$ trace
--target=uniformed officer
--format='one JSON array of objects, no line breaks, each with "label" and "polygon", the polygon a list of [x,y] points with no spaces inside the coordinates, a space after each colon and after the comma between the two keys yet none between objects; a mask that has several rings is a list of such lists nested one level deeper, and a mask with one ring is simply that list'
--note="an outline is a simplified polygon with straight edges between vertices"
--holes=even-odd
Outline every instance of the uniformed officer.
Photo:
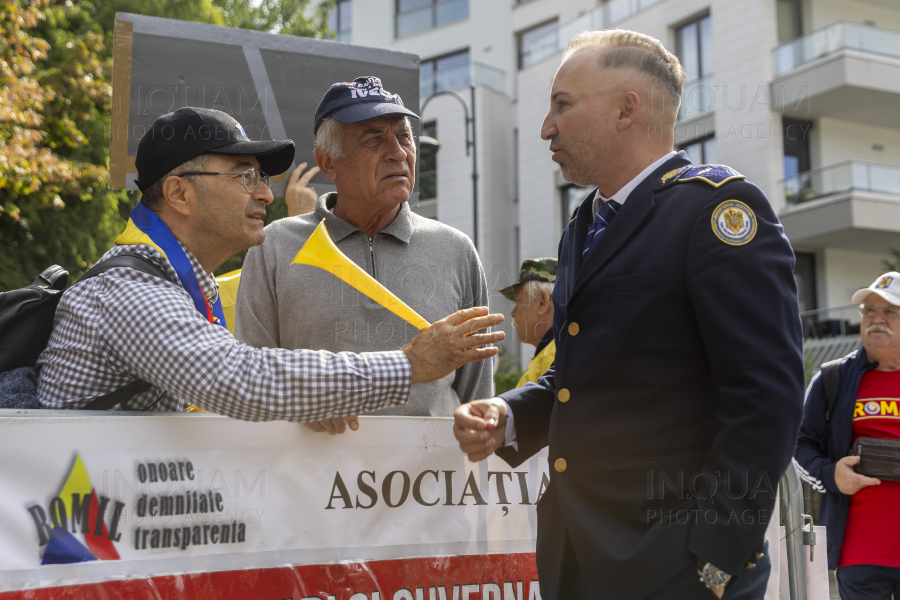
[{"label": "uniformed officer", "polygon": [[763,534],[773,514],[777,484],[793,453],[802,410],[804,378],[800,321],[791,247],[766,196],[734,169],[718,165],[694,166],[683,152],[674,153],[672,136],[684,80],[683,68],[658,40],[635,32],[615,30],[580,33],[570,41],[551,88],[551,107],[541,130],[564,177],[577,185],[596,185],[567,226],[560,243],[558,276],[553,296],[557,362],[539,381],[496,398],[465,404],[455,412],[455,434],[471,460],[481,460],[495,450],[514,466],[549,444],[550,484],[538,506],[537,562],[544,599],[763,598],[770,566]]}]

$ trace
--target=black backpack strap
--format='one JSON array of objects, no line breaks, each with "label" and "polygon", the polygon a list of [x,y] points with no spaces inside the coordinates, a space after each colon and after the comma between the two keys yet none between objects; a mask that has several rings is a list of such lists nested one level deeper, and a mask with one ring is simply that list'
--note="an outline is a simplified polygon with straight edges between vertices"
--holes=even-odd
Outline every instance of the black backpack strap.
[{"label": "black backpack strap", "polygon": [[[144,273],[173,283],[163,270],[151,261],[139,255],[127,253],[112,257],[97,264],[81,277],[80,282],[100,274],[114,268],[128,267]],[[109,393],[94,399],[80,409],[85,410],[108,410],[122,403],[130,400],[135,396],[150,389],[151,384],[140,379],[136,379],[122,387]]]},{"label": "black backpack strap", "polygon": [[163,270],[158,267],[155,263],[139,255],[127,253],[114,256],[95,265],[81,277],[80,282],[105,272],[114,268],[128,267],[152,276],[174,283]]},{"label": "black backpack strap", "polygon": [[94,399],[80,409],[83,410],[108,410],[122,403],[130,400],[135,396],[148,390],[152,386],[147,382],[136,379],[122,387],[107,394]]},{"label": "black backpack strap", "polygon": [[62,291],[65,290],[68,284],[69,276],[68,272],[59,265],[53,265],[41,273],[32,284],[33,287],[38,287],[50,290]]},{"label": "black backpack strap", "polygon": [[821,364],[821,374],[823,389],[826,400],[825,425],[825,434],[820,442],[820,451],[824,454],[827,447],[827,443],[828,429],[837,397],[840,384],[840,368],[843,358],[840,358]]}]

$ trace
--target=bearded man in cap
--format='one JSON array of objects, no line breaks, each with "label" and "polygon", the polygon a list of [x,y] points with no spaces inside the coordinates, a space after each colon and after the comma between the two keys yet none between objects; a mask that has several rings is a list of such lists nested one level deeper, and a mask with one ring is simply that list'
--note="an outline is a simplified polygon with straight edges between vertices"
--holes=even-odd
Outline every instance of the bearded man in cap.
[{"label": "bearded man in cap", "polygon": [[[313,213],[277,221],[266,227],[267,243],[251,250],[245,259],[236,310],[236,337],[254,347],[306,348],[332,351],[371,352],[397,347],[417,335],[415,328],[325,271],[308,265],[289,265],[321,220],[340,251],[429,322],[453,311],[488,304],[487,282],[472,241],[458,230],[412,213],[407,201],[414,189],[416,145],[409,119],[418,119],[397,94],[388,92],[377,77],[360,77],[349,83],[335,83],[325,94],[315,114],[316,162],[323,175],[336,184],[337,191],[321,196]],[[491,361],[476,361],[461,368],[438,381],[414,388],[405,407],[386,406],[363,412],[384,415],[451,416],[459,403],[493,394]],[[331,415],[311,428],[333,434],[358,428],[358,421]]]},{"label": "bearded man in cap", "polygon": [[523,261],[517,282],[498,291],[508,299],[514,302],[515,306],[512,312],[513,324],[520,342],[536,347],[532,360],[515,387],[519,388],[530,382],[536,382],[555,361],[555,345],[553,328],[553,306],[552,295],[557,273],[557,258],[536,258]]},{"label": "bearded man in cap", "polygon": [[888,465],[900,458],[900,272],[887,272],[867,287],[856,292],[850,301],[859,305],[861,347],[842,358],[824,364],[809,384],[801,428],[795,453],[801,477],[816,490],[824,494],[820,510],[820,522],[826,524],[828,569],[835,570],[842,600],[887,600],[900,594],[900,555],[897,551],[897,541],[900,537],[900,483],[893,477],[889,480],[879,478],[880,473],[871,471],[866,461],[874,443],[874,452],[887,457]]},{"label": "bearded man in cap", "polygon": [[286,171],[294,157],[293,141],[250,141],[236,120],[221,111],[184,107],[159,118],[139,144],[136,160],[138,185],[143,194],[123,234],[92,270],[97,274],[69,288],[58,303],[53,334],[39,360],[38,398],[45,408],[69,408],[183,411],[192,406],[232,417],[256,421],[277,419],[311,422],[333,415],[344,416],[383,406],[401,406],[407,402],[411,385],[440,379],[467,362],[493,356],[497,349],[472,347],[502,339],[502,333],[466,335],[502,321],[502,315],[486,316],[486,307],[456,313],[430,326],[401,351],[372,353],[335,355],[326,351],[258,349],[239,343],[228,331],[212,272],[231,256],[263,241],[265,208],[273,199],[268,177]]}]

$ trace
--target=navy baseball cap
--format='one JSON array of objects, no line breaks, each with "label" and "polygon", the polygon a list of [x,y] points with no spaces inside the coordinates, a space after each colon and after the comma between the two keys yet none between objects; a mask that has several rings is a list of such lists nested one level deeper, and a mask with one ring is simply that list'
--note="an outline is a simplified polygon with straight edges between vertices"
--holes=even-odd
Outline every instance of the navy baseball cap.
[{"label": "navy baseball cap", "polygon": [[385,90],[379,78],[371,76],[363,76],[355,79],[351,82],[340,82],[332,85],[319,104],[315,114],[314,134],[316,134],[323,121],[330,116],[343,123],[355,123],[386,115],[399,114],[419,119],[418,115],[404,107],[403,101],[398,94],[393,94]]},{"label": "navy baseball cap", "polygon": [[139,144],[135,161],[138,173],[137,187],[144,193],[152,184],[183,163],[202,154],[210,153],[234,156],[252,156],[258,159],[262,171],[271,176],[285,172],[292,164],[295,150],[293,140],[251,141],[239,122],[228,114],[217,110],[192,107],[185,107],[159,117],[142,138]]}]

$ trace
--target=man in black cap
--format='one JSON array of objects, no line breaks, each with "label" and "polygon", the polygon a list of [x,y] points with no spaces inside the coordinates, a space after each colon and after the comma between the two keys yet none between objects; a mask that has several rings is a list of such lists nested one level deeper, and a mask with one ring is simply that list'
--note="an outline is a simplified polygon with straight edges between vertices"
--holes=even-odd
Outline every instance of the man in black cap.
[{"label": "man in black cap", "polygon": [[212,272],[233,254],[263,242],[265,208],[273,199],[268,177],[286,171],[294,157],[293,141],[249,141],[240,124],[223,112],[199,108],[184,108],[160,117],[140,142],[136,159],[138,186],[144,194],[121,237],[97,264],[118,265],[69,288],[58,305],[55,327],[48,346],[39,359],[38,397],[45,408],[109,408],[116,405],[129,410],[185,411],[190,406],[246,420],[283,419],[310,423],[328,417],[353,415],[380,406],[400,406],[407,402],[411,385],[441,378],[466,362],[494,355],[494,348],[470,348],[502,338],[496,334],[462,336],[502,320],[502,315],[488,316],[486,307],[459,312],[436,323],[400,351],[356,355],[300,350],[256,349],[238,343],[228,331]]},{"label": "man in black cap", "polygon": [[[334,352],[379,352],[405,344],[418,332],[391,312],[364,297],[327,271],[305,265],[287,267],[322,219],[335,244],[348,257],[428,321],[464,308],[488,304],[488,289],[480,261],[471,240],[458,230],[411,212],[407,201],[414,189],[416,145],[409,119],[420,118],[405,106],[398,95],[387,91],[379,78],[368,76],[330,86],[315,113],[316,161],[323,174],[336,185],[337,191],[320,197],[314,213],[278,221],[266,227],[267,243],[252,249],[245,260],[236,307],[235,337],[252,346],[319,349]],[[414,388],[406,405],[377,407],[379,415],[450,416],[460,403],[493,394],[491,361],[478,361],[466,365],[438,381]],[[335,415],[312,426],[315,430],[338,433],[358,427],[355,419],[344,420]]]}]

